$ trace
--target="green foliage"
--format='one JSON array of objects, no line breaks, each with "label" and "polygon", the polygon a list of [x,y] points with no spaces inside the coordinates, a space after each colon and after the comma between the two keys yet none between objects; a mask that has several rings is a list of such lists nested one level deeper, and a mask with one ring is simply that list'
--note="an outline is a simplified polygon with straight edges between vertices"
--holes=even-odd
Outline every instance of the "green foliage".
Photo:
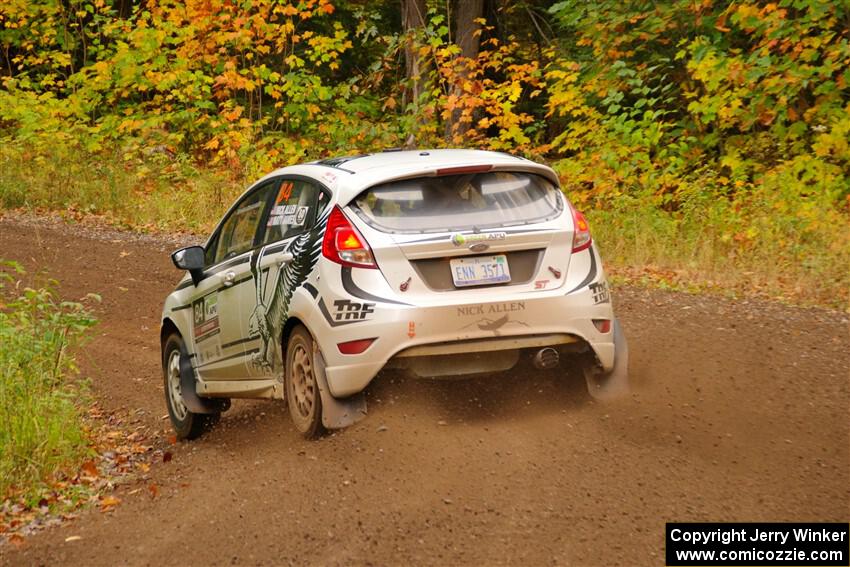
[{"label": "green foliage", "polygon": [[809,1],[715,3],[679,1],[664,3],[583,2],[572,0],[557,3],[550,10],[566,34],[578,39],[547,67],[550,118],[563,129],[548,145],[562,156],[556,163],[570,196],[597,219],[596,226],[621,263],[689,267],[713,277],[747,279],[778,292],[782,289],[845,307],[850,286],[850,258],[848,117],[850,112],[850,5]]},{"label": "green foliage", "polygon": [[[551,161],[571,198],[592,216],[621,266],[651,263],[681,267],[699,257],[701,273],[758,273],[774,291],[803,286],[820,299],[840,303],[850,284],[847,267],[850,254],[850,3],[813,0],[714,2],[708,0],[505,2],[480,22],[480,49],[475,57],[463,57],[445,4],[431,2],[423,29],[401,34],[399,4],[342,0],[250,0],[143,0],[123,14],[104,0],[11,0],[0,4],[0,161],[0,202],[6,206],[64,207],[109,215],[114,222],[152,228],[185,227],[203,230],[247,181],[274,168],[307,159],[400,146],[413,134],[418,146],[477,146]],[[420,77],[405,77],[404,58],[410,52],[420,58]]]},{"label": "green foliage", "polygon": [[51,281],[46,287],[18,289],[15,278],[24,274],[22,268],[14,263],[0,261],[0,292],[19,294],[10,298],[0,295],[0,495],[14,487],[20,492],[77,463],[87,452],[88,442],[75,401],[80,395],[80,385],[69,382],[69,376],[76,371],[73,355],[69,351],[78,344],[85,331],[94,324],[94,320],[81,304],[58,300]]},{"label": "green foliage", "polygon": [[[147,2],[124,20],[102,1],[70,3],[77,21],[69,22],[64,3],[44,0],[0,5],[0,21],[16,31],[1,38],[15,56],[8,60],[9,72],[0,91],[0,125],[5,124],[18,140],[51,143],[55,137],[77,141],[85,150],[96,152],[120,145],[124,153],[141,153],[147,148],[161,146],[174,153],[187,153],[212,166],[225,166],[238,176],[303,159],[307,155],[389,141],[386,127],[363,128],[368,121],[381,119],[378,99],[348,79],[340,67],[341,57],[353,48],[349,33],[332,15],[335,7],[326,0],[311,0],[293,5],[270,0],[236,4],[225,0]],[[38,21],[39,45],[33,45],[26,27]]]},{"label": "green foliage", "polygon": [[418,138],[433,141],[433,145],[468,146],[499,151],[512,151],[533,153],[540,125],[536,116],[523,106],[523,100],[535,99],[542,91],[542,73],[539,63],[513,34],[503,40],[491,35],[495,28],[485,25],[481,31],[485,35],[476,58],[462,57],[459,47],[451,41],[449,30],[443,15],[431,10],[430,19],[423,31],[418,54],[428,63],[428,90],[420,101],[412,101],[407,110],[419,115],[411,125]]}]

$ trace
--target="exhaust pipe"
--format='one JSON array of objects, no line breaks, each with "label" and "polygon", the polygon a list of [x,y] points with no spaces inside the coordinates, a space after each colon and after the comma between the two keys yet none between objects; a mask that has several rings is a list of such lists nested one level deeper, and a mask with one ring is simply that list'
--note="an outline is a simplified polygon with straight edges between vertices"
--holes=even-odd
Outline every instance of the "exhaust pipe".
[{"label": "exhaust pipe", "polygon": [[558,351],[550,347],[546,347],[535,353],[533,357],[533,364],[536,369],[543,370],[554,368],[559,364],[559,356]]}]

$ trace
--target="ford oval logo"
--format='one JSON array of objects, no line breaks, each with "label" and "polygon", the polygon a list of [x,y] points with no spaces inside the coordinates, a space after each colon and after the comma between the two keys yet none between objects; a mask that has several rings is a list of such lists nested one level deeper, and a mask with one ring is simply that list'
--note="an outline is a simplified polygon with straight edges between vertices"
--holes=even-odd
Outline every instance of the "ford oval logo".
[{"label": "ford oval logo", "polygon": [[489,245],[485,243],[481,242],[477,243],[476,243],[469,246],[468,249],[474,252],[483,252],[489,249]]}]

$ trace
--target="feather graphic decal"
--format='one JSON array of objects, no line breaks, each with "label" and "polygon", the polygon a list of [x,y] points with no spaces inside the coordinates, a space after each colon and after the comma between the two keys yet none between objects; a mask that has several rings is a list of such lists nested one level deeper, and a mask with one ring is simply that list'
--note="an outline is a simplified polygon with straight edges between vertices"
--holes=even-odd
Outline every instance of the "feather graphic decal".
[{"label": "feather graphic decal", "polygon": [[256,367],[270,370],[282,363],[282,347],[277,339],[281,334],[289,315],[289,307],[294,291],[304,284],[313,270],[321,252],[322,241],[330,209],[326,208],[311,230],[294,238],[286,249],[294,258],[282,267],[278,272],[271,297],[266,301],[266,291],[260,267],[263,251],[251,267],[257,289],[257,306],[251,316],[249,324],[249,337],[261,337],[263,344],[261,351],[255,355],[253,363]]}]

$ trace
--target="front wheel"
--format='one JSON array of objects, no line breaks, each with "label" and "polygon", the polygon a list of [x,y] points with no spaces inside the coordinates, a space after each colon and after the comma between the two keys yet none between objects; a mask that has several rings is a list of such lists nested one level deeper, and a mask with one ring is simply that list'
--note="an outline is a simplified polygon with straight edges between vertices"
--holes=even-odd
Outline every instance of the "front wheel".
[{"label": "front wheel", "polygon": [[285,394],[290,415],[296,428],[304,437],[309,439],[318,437],[323,431],[322,422],[322,403],[318,383],[316,378],[313,351],[313,339],[304,326],[298,326],[292,332],[287,343],[285,375]]},{"label": "front wheel", "polygon": [[174,430],[178,439],[195,439],[216,422],[220,418],[220,413],[204,414],[195,413],[189,410],[183,398],[181,380],[181,357],[187,356],[185,345],[181,337],[177,334],[171,334],[165,342],[163,350],[163,369],[165,396],[168,413]]}]

